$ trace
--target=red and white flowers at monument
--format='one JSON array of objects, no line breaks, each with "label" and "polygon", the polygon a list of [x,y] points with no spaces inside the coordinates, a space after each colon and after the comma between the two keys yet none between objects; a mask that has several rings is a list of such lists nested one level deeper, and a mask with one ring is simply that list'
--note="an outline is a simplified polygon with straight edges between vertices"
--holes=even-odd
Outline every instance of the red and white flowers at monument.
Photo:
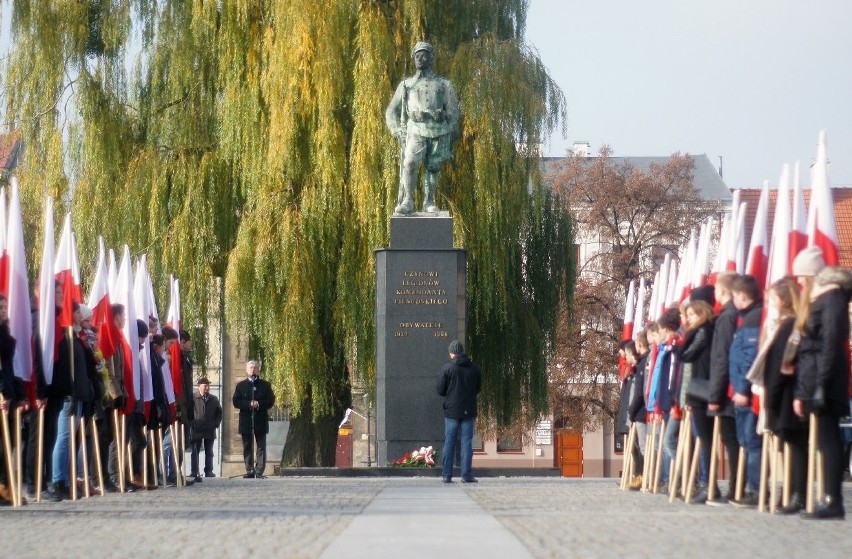
[{"label": "red and white flowers at monument", "polygon": [[432,446],[427,447],[422,447],[406,454],[397,460],[391,462],[391,466],[396,467],[421,468],[434,467],[438,452],[434,451]]}]

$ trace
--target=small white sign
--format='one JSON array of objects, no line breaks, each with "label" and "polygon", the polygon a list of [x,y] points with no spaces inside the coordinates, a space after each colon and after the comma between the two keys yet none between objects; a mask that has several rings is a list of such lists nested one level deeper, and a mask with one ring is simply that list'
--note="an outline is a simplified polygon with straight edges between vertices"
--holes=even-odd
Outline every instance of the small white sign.
[{"label": "small white sign", "polygon": [[549,420],[544,420],[537,423],[535,431],[535,445],[552,445],[552,422]]}]

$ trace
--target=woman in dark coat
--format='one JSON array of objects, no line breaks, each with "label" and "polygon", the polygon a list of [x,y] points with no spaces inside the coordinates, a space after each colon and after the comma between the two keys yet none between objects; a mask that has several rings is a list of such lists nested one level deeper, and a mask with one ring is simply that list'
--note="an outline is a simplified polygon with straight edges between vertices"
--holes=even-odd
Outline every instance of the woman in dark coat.
[{"label": "woman in dark coat", "polygon": [[807,424],[803,419],[796,416],[793,411],[794,390],[797,382],[795,364],[785,359],[785,352],[788,342],[794,343],[790,336],[794,331],[796,309],[800,300],[798,287],[794,278],[786,277],[774,283],[767,291],[767,299],[770,310],[778,314],[774,330],[768,335],[763,382],[763,404],[766,415],[766,428],[780,437],[783,442],[789,446],[791,454],[791,497],[788,505],[775,510],[779,514],[793,514],[799,512],[804,506],[807,471]]},{"label": "woman in dark coat", "polygon": [[845,518],[842,498],[843,460],[843,442],[839,424],[840,418],[849,414],[849,323],[848,306],[852,292],[852,272],[836,267],[825,268],[821,250],[817,247],[809,247],[797,256],[793,265],[793,271],[803,289],[801,305],[797,316],[796,327],[801,334],[794,405],[795,414],[803,418],[810,413],[816,414],[819,446],[822,453],[825,499],[808,517],[818,519]]},{"label": "woman in dark coat", "polygon": [[[706,487],[712,438],[712,421],[707,414],[707,399],[709,395],[710,360],[713,332],[713,309],[706,301],[696,300],[690,302],[686,308],[686,327],[683,338],[683,343],[678,350],[678,356],[685,365],[684,401],[692,413],[692,428],[701,442],[701,473],[698,479],[702,489],[693,496],[692,502],[703,504],[707,497]],[[700,385],[704,386],[702,390],[695,389]],[[707,395],[698,395],[705,391]]]}]

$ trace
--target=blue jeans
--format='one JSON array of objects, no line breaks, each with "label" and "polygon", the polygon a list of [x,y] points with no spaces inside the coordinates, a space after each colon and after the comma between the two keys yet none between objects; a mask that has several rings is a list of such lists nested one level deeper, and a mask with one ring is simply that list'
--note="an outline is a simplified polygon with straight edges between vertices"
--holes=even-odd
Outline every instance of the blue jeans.
[{"label": "blue jeans", "polygon": [[461,472],[462,479],[468,480],[473,478],[471,471],[472,457],[472,441],[475,418],[459,419],[445,418],[445,440],[442,457],[442,475],[444,479],[452,479],[456,440],[461,431],[461,448],[460,452]]},{"label": "blue jeans", "polygon": [[759,488],[760,468],[762,449],[762,439],[756,432],[756,427],[757,417],[752,410],[750,406],[735,407],[735,417],[737,437],[740,447],[745,449],[746,455],[746,484],[748,491],[757,492]]},{"label": "blue jeans", "polygon": [[[68,484],[70,475],[70,418],[77,420],[82,412],[82,405],[78,402],[76,413],[72,408],[72,399],[69,397],[63,401],[62,407],[57,420],[56,435],[53,452],[52,461],[52,483],[62,482]],[[75,427],[80,424],[78,422]]]},{"label": "blue jeans", "polygon": [[667,419],[666,428],[664,435],[663,448],[663,460],[661,470],[660,483],[668,483],[669,479],[669,472],[671,465],[675,459],[676,455],[681,421],[670,415]]}]

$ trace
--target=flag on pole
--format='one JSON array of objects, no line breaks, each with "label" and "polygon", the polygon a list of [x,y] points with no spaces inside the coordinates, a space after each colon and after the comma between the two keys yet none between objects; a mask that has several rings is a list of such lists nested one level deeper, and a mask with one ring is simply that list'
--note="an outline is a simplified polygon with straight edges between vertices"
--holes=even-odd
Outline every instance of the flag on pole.
[{"label": "flag on pole", "polygon": [[55,258],[54,271],[55,279],[61,282],[63,293],[63,301],[59,302],[61,306],[61,312],[57,319],[60,327],[66,328],[73,324],[73,302],[80,302],[79,298],[75,299],[77,290],[75,286],[73,270],[76,257],[73,253],[74,247],[71,228],[71,213],[66,215]]},{"label": "flag on pole", "polygon": [[110,294],[115,297],[115,303],[122,304],[125,309],[125,324],[123,330],[123,337],[127,344],[125,348],[125,363],[129,364],[125,369],[125,385],[129,395],[125,413],[132,413],[135,409],[136,401],[141,398],[143,393],[141,384],[142,376],[140,364],[139,343],[135,306],[133,300],[133,280],[131,272],[131,260],[129,247],[125,245],[121,263],[116,278],[115,291]]},{"label": "flag on pole", "polygon": [[39,285],[39,334],[41,342],[41,360],[46,383],[51,385],[53,374],[53,366],[58,340],[56,334],[57,323],[56,318],[55,283],[53,270],[54,262],[54,229],[53,206],[52,197],[46,199],[43,246]]},{"label": "flag on pole", "polygon": [[833,197],[830,186],[828,168],[826,131],[820,131],[816,162],[813,168],[810,210],[808,218],[808,246],[819,246],[822,250],[826,265],[831,266],[839,264],[839,245],[834,216]]},{"label": "flag on pole", "polygon": [[635,341],[639,332],[644,329],[645,325],[644,317],[645,315],[645,311],[644,302],[646,289],[645,278],[640,278],[639,286],[637,291],[636,310],[634,314],[634,326],[632,335],[632,339]]},{"label": "flag on pole", "polygon": [[[137,264],[137,268],[133,286],[133,302],[135,306],[136,318],[148,322],[148,318],[152,312],[147,290],[147,258],[143,254]],[[151,353],[150,336],[143,339],[138,339],[139,349],[139,354],[142,394],[142,399],[145,403],[146,417],[149,417],[150,403],[153,399],[153,388],[151,376]]]},{"label": "flag on pole", "polygon": [[793,194],[793,204],[791,218],[791,230],[789,238],[789,260],[788,273],[792,273],[792,262],[801,250],[807,247],[808,236],[807,233],[807,215],[803,192],[800,183],[800,163],[797,161],[794,167]]},{"label": "flag on pole", "polygon": [[7,247],[8,242],[7,237],[8,233],[6,199],[6,187],[0,188],[0,294],[8,297],[9,279],[9,259]]},{"label": "flag on pole", "polygon": [[660,271],[660,276],[659,287],[657,292],[656,311],[655,320],[659,319],[662,315],[666,308],[666,302],[669,282],[674,280],[669,278],[672,259],[670,253],[666,253]]},{"label": "flag on pole", "polygon": [[99,236],[99,252],[97,266],[88,301],[88,305],[92,310],[93,314],[91,322],[94,329],[99,332],[98,341],[98,346],[104,359],[108,360],[114,356],[117,346],[122,343],[120,332],[114,323],[108,287],[108,280],[105,250],[103,238]]},{"label": "flag on pole", "polygon": [[756,279],[759,286],[765,286],[767,275],[769,245],[767,229],[768,223],[769,188],[769,181],[764,181],[764,183],[759,200],[749,247],[748,258],[746,265],[746,273],[753,276]]},{"label": "flag on pole", "polygon": [[670,267],[668,277],[667,293],[664,300],[665,304],[664,309],[673,307],[678,305],[677,279],[678,273],[678,265],[676,260],[672,259],[670,262]]},{"label": "flag on pole", "polygon": [[694,229],[690,231],[690,235],[681,265],[680,271],[678,275],[678,282],[676,292],[677,302],[679,303],[688,298],[692,285],[692,272],[695,268],[697,256],[697,237]]},{"label": "flag on pole", "polygon": [[727,271],[728,260],[729,236],[731,228],[730,216],[725,215],[721,224],[719,237],[716,256],[709,279],[709,283],[715,286],[718,275]]},{"label": "flag on pole", "polygon": [[713,217],[708,217],[707,221],[703,224],[701,228],[697,247],[696,258],[691,284],[693,288],[708,284],[710,269],[710,249],[711,237],[715,224]]},{"label": "flag on pole", "polygon": [[740,200],[741,194],[740,190],[734,190],[732,196],[732,202],[730,216],[730,227],[728,232],[727,261],[725,267],[725,271],[737,272],[737,261],[738,245],[740,240],[738,237],[738,214],[740,210]]},{"label": "flag on pole", "polygon": [[9,212],[7,240],[8,264],[8,309],[10,334],[19,342],[14,357],[14,374],[28,384],[32,379],[33,365],[33,357],[31,349],[32,330],[32,315],[22,221],[18,181],[13,177],[11,181],[11,196]]},{"label": "flag on pole", "polygon": [[651,295],[647,312],[647,322],[652,322],[657,319],[658,299],[658,293],[660,282],[660,271],[658,270],[655,274],[654,280],[651,289]]},{"label": "flag on pole", "polygon": [[791,216],[789,192],[790,172],[790,164],[783,164],[777,196],[771,236],[771,244],[766,285],[767,289],[771,284],[788,274],[791,262],[790,257]]},{"label": "flag on pole", "polygon": [[632,339],[633,326],[635,307],[635,281],[631,280],[629,286],[625,302],[625,307],[622,336],[622,341],[624,341]]},{"label": "flag on pole", "polygon": [[[170,297],[166,317],[166,325],[176,330],[179,334],[182,327],[181,322],[179,287],[179,281],[170,275],[169,280],[170,290],[169,288]],[[171,369],[174,391],[178,399],[184,398],[183,389],[183,376],[185,373],[182,369],[182,361],[179,343],[173,343],[170,348],[170,353]]]},{"label": "flag on pole", "polygon": [[731,270],[743,275],[745,269],[746,259],[745,221],[747,208],[747,203],[742,202],[737,212],[737,218],[734,232],[735,242],[735,249],[733,253],[735,268]]}]

